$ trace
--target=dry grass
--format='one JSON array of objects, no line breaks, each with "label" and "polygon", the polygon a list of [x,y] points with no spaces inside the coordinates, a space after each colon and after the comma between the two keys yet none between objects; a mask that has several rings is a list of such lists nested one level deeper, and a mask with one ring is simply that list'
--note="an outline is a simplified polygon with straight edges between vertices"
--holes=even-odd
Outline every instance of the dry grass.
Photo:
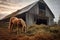
[{"label": "dry grass", "polygon": [[[16,34],[10,34],[10,35],[6,35],[9,34],[8,31],[4,29],[7,29],[7,28],[2,28],[2,29],[0,29],[0,34],[1,36],[0,36],[0,40],[2,39],[2,40],[60,40],[60,26],[57,25],[54,25],[54,26],[43,25],[42,23],[41,25],[37,25],[35,24],[29,27],[28,27],[27,32],[25,34],[24,33],[23,34],[20,34],[17,37]],[[5,39],[2,39],[2,38],[5,38]],[[1,34],[2,34],[2,35]],[[4,35],[3,34],[4,34]],[[6,37],[5,37],[6,36]]]}]

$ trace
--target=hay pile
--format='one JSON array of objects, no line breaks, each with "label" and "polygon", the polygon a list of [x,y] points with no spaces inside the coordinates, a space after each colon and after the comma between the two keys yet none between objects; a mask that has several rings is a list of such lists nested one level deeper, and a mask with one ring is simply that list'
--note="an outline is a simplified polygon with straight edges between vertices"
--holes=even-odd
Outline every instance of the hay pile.
[{"label": "hay pile", "polygon": [[[42,37],[46,37],[48,35],[49,36],[50,34],[50,38],[52,38],[54,40],[60,40],[60,26],[56,25],[52,26],[44,25],[45,24],[37,25],[35,24],[33,25],[28,28],[27,35],[36,35],[37,37],[36,33],[37,34],[40,36],[43,34],[44,36]],[[41,35],[39,35],[40,33]]]}]

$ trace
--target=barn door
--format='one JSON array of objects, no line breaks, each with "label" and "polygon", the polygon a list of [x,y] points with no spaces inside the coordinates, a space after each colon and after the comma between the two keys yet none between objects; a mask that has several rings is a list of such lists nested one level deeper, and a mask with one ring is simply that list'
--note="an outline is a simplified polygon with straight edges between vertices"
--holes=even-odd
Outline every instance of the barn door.
[{"label": "barn door", "polygon": [[36,20],[36,24],[40,25],[38,24],[43,24],[47,25],[47,19],[38,19]]}]

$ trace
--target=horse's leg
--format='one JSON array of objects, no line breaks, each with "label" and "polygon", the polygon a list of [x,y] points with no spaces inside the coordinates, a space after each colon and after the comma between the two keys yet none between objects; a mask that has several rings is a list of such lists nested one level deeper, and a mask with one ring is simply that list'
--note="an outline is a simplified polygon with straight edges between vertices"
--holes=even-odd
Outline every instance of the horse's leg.
[{"label": "horse's leg", "polygon": [[13,24],[11,24],[11,28],[10,31],[12,34],[13,30]]},{"label": "horse's leg", "polygon": [[18,22],[17,24],[17,36],[19,32],[18,26]]},{"label": "horse's leg", "polygon": [[26,29],[24,25],[23,28],[23,32],[26,33]]},{"label": "horse's leg", "polygon": [[22,23],[21,26],[22,24],[21,28],[22,34],[24,31],[24,27]]},{"label": "horse's leg", "polygon": [[24,28],[24,33],[26,33],[27,29],[25,25]]},{"label": "horse's leg", "polygon": [[10,33],[12,28],[12,23],[10,23],[8,29]]},{"label": "horse's leg", "polygon": [[10,33],[11,31],[12,23],[12,19],[10,19],[9,25],[8,29]]}]

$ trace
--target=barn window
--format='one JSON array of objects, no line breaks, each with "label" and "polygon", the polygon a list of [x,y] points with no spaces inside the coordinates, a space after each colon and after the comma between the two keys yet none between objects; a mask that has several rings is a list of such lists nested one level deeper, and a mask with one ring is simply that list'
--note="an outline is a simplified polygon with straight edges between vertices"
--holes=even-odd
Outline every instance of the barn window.
[{"label": "barn window", "polygon": [[39,9],[45,10],[45,4],[40,2],[38,2],[39,6]]}]

